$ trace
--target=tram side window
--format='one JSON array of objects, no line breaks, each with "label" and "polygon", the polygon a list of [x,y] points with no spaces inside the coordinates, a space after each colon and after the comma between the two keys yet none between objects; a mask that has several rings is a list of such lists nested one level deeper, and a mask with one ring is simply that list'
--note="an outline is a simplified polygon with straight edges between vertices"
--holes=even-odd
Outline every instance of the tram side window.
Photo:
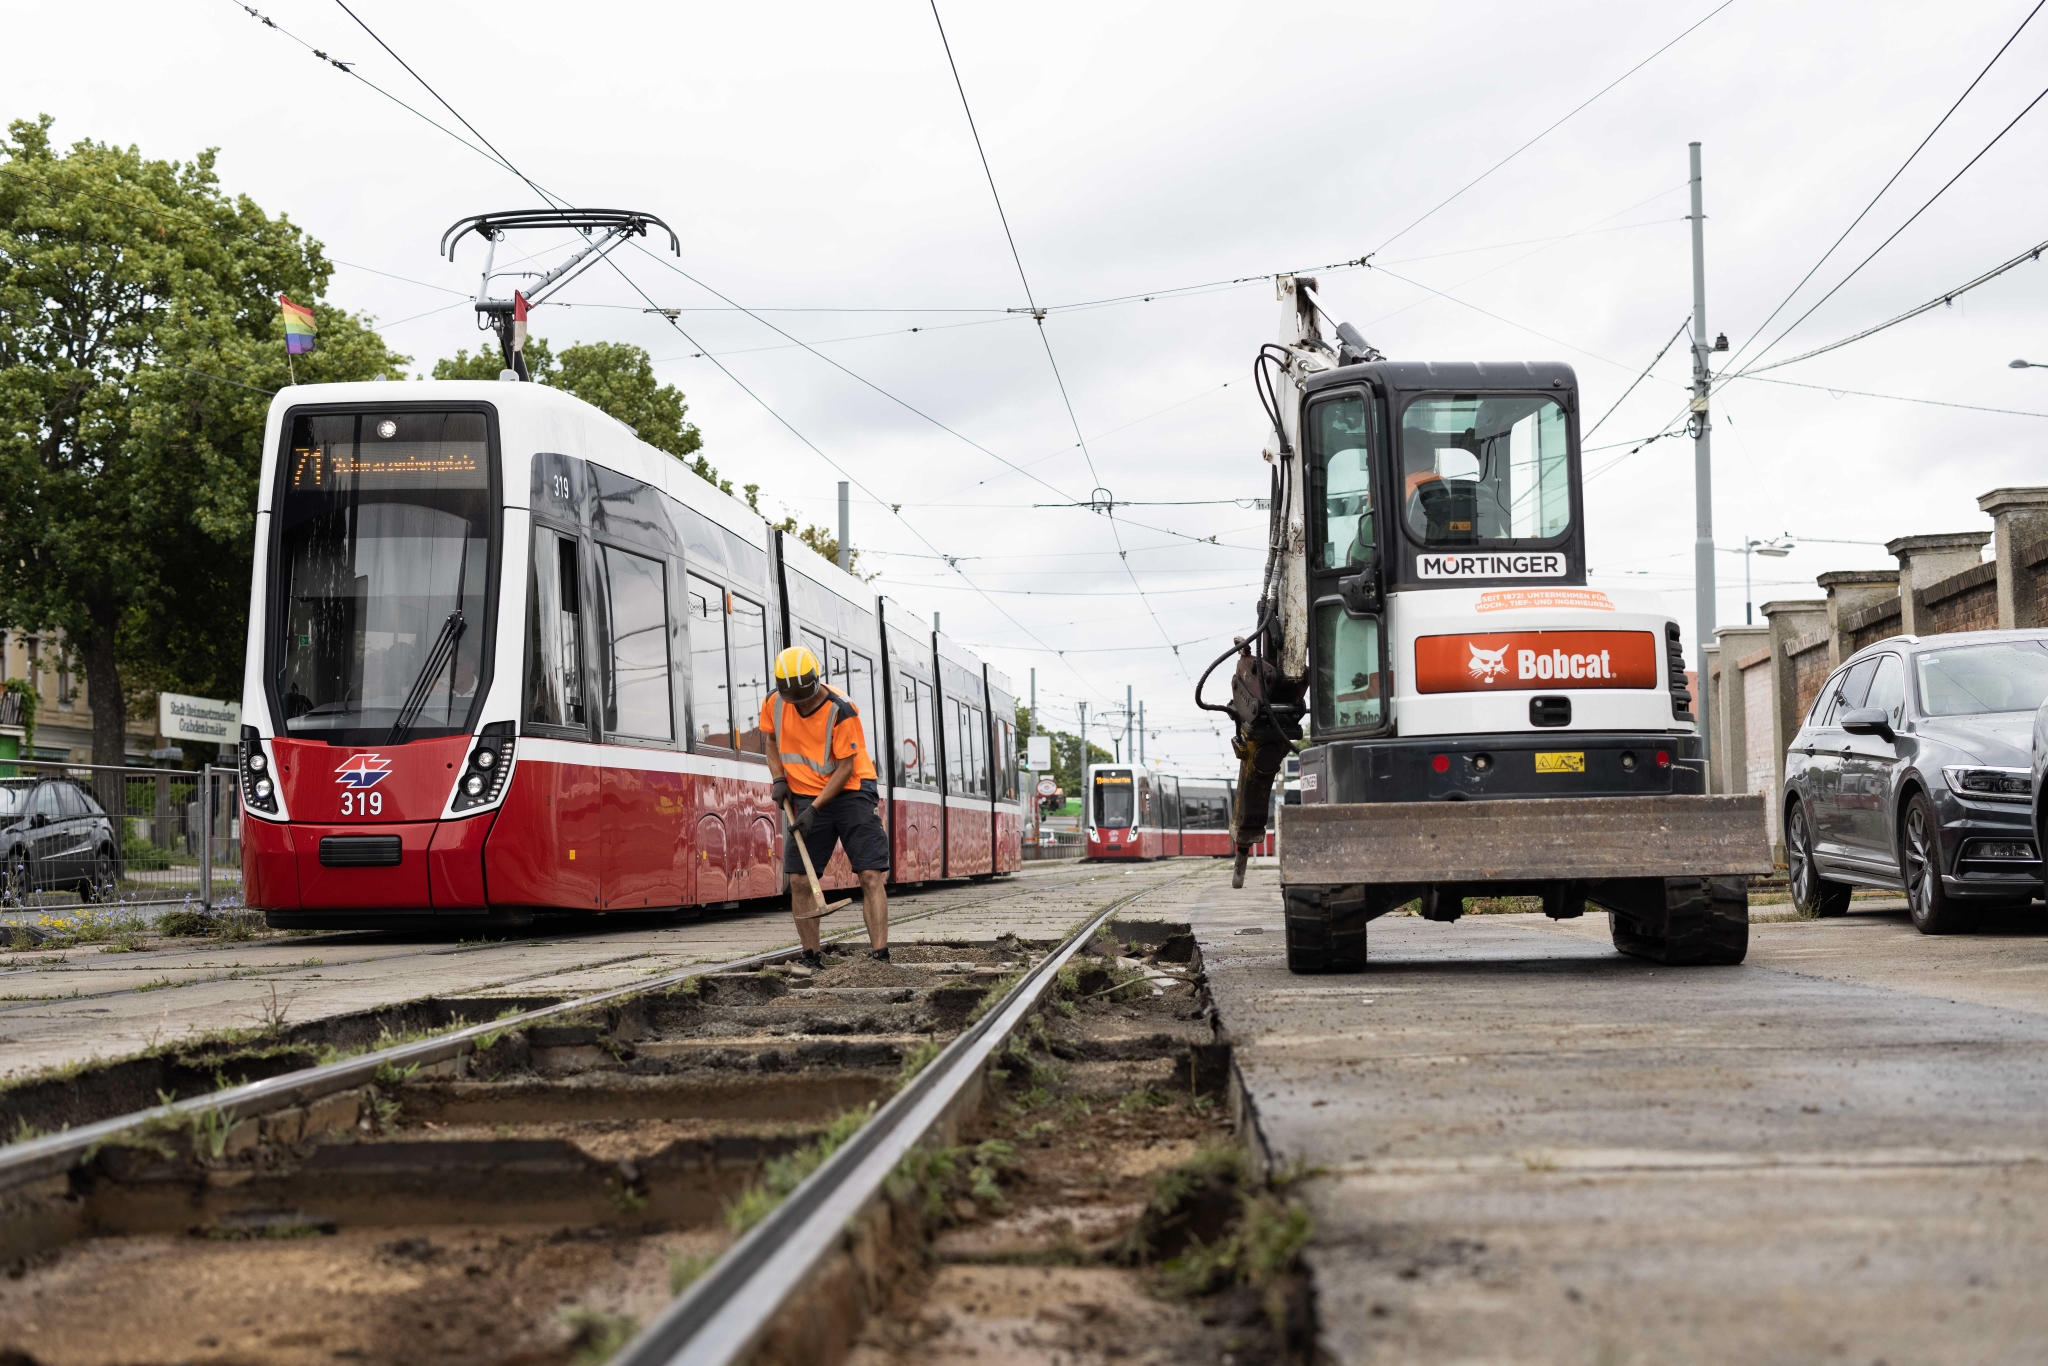
[{"label": "tram side window", "polygon": [[883,733],[881,716],[876,704],[874,665],[865,656],[855,653],[848,656],[849,678],[846,693],[861,711],[864,736],[872,763],[877,757]]},{"label": "tram side window", "polygon": [[976,796],[987,797],[990,791],[988,761],[987,721],[982,710],[969,708],[967,712],[970,723],[968,727],[971,746],[972,779],[971,788]]},{"label": "tram side window", "polygon": [[892,700],[894,707],[894,731],[898,741],[897,752],[891,757],[892,780],[896,786],[912,787],[917,785],[918,759],[921,743],[917,726],[915,681],[907,676],[899,676],[895,696]]},{"label": "tram side window", "polygon": [[535,531],[530,600],[529,635],[531,665],[526,720],[535,723],[567,727],[587,725],[582,682],[583,633],[577,541],[542,527]]},{"label": "tram side window", "polygon": [[945,729],[943,740],[945,752],[947,792],[954,794],[963,794],[968,790],[966,778],[967,757],[962,721],[965,705],[953,699],[946,699],[943,705]]},{"label": "tram side window", "polygon": [[934,750],[937,732],[934,719],[931,685],[921,680],[915,680],[916,710],[918,725],[918,769],[917,784],[928,789],[936,788],[938,783],[938,758]]},{"label": "tram side window", "polygon": [[732,747],[725,630],[724,589],[692,574],[686,578],[686,599],[691,657],[691,723],[695,744]]},{"label": "tram side window", "polygon": [[665,565],[660,561],[607,546],[601,548],[608,601],[609,643],[604,655],[603,694],[606,732],[668,741],[673,738],[673,715],[669,685],[668,618]]},{"label": "tram side window", "polygon": [[1139,826],[1152,827],[1159,824],[1152,780],[1148,777],[1139,779]]},{"label": "tram side window", "polygon": [[822,682],[830,682],[828,663],[828,647],[825,638],[820,634],[807,629],[798,629],[798,642],[810,650],[818,662]]},{"label": "tram side window", "polygon": [[1015,725],[1008,721],[998,721],[1000,740],[1000,795],[1003,800],[1014,801],[1018,799],[1018,785]]},{"label": "tram side window", "polygon": [[768,641],[766,615],[763,608],[749,600],[735,595],[731,597],[730,632],[731,637],[734,714],[740,737],[738,749],[765,754],[768,739],[759,727],[760,709],[770,690],[767,648]]},{"label": "tram side window", "polygon": [[821,667],[826,668],[829,685],[855,702],[856,707],[861,706],[861,700],[853,695],[850,682],[847,649],[835,643],[827,642],[827,655],[820,655]]}]

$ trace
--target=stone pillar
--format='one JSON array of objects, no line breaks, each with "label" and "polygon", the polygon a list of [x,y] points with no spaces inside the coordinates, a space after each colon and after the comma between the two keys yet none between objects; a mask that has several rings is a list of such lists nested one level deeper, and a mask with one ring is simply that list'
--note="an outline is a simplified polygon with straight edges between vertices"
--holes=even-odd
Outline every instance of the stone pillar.
[{"label": "stone pillar", "polygon": [[1707,761],[1706,788],[1707,793],[1718,793],[1721,769],[1719,750],[1721,744],[1719,708],[1719,695],[1721,690],[1719,648],[1715,645],[1708,645],[1702,650],[1703,661],[1701,674],[1692,705],[1697,724],[1707,728],[1711,744],[1703,755]]},{"label": "stone pillar", "polygon": [[1933,584],[1982,563],[1982,547],[1993,538],[1991,532],[1968,532],[1900,537],[1887,543],[1886,548],[1900,563],[1901,633],[1914,636],[1925,634],[1919,598],[1921,592]]},{"label": "stone pillar", "polygon": [[1775,861],[1783,863],[1782,833],[1778,828],[1778,796],[1784,787],[1786,751],[1801,722],[1793,665],[1786,648],[1790,641],[1825,627],[1827,620],[1825,600],[1778,601],[1766,603],[1761,607],[1769,631],[1772,705],[1770,718],[1746,717],[1747,726],[1769,725],[1771,734],[1771,749],[1774,759],[1772,784],[1766,806],[1773,822],[1771,835]]},{"label": "stone pillar", "polygon": [[1714,765],[1717,776],[1714,791],[1725,794],[1742,794],[1748,790],[1747,759],[1748,750],[1742,660],[1768,648],[1769,628],[1765,626],[1730,626],[1717,629],[1719,657],[1723,662],[1723,681],[1716,699],[1717,709],[1713,718]]},{"label": "stone pillar", "polygon": [[1994,557],[1997,568],[1997,608],[1999,629],[2033,628],[2046,624],[2036,619],[2035,594],[2019,591],[2021,576],[2029,572],[2029,567],[2016,561],[2014,550],[2048,536],[2048,487],[2000,488],[1979,497],[1979,506],[1994,519]]},{"label": "stone pillar", "polygon": [[1862,609],[1898,596],[1901,573],[1895,569],[1870,571],[1833,571],[1817,576],[1816,583],[1826,591],[1827,622],[1830,632],[1829,654],[1830,670],[1837,668],[1854,653],[1853,641],[1842,623],[1845,618]]}]

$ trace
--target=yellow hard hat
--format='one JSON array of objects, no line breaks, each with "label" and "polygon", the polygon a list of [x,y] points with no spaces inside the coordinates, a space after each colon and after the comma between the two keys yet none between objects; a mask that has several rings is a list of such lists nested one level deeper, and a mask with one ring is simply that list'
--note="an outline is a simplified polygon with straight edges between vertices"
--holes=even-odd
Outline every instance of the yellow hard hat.
[{"label": "yellow hard hat", "polygon": [[820,669],[816,655],[805,646],[798,645],[787,648],[780,652],[774,661],[773,674],[776,688],[785,695],[797,700],[808,699],[817,688]]}]

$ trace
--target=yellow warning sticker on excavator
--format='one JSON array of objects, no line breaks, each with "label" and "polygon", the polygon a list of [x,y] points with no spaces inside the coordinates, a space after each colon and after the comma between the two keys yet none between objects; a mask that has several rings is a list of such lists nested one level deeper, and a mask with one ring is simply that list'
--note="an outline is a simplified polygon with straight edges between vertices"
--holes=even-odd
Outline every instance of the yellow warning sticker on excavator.
[{"label": "yellow warning sticker on excavator", "polygon": [[1540,774],[1551,773],[1585,773],[1585,758],[1583,752],[1536,752],[1535,757],[1535,771]]}]

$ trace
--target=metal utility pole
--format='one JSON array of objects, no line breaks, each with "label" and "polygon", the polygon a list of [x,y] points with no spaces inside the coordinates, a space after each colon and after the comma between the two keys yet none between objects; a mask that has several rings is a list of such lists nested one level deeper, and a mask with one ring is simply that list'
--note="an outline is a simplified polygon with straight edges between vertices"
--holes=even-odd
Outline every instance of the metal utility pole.
[{"label": "metal utility pole", "polygon": [[1132,705],[1133,688],[1127,684],[1124,739],[1121,752],[1123,760],[1128,760],[1133,753],[1131,741],[1133,716]]},{"label": "metal utility pole", "polygon": [[[1691,402],[1691,425],[1695,443],[1696,521],[1695,563],[1696,585],[1696,696],[1694,705],[1703,756],[1711,760],[1711,720],[1704,696],[1707,684],[1706,649],[1713,639],[1717,618],[1713,529],[1709,398],[1711,385],[1709,358],[1713,348],[1706,317],[1701,160],[1701,143],[1689,143],[1694,317],[1693,356],[1694,396]],[[1715,776],[1710,773],[1710,791]]]},{"label": "metal utility pole", "polygon": [[[1085,770],[1088,763],[1087,719],[1087,703],[1083,701],[1077,704],[1079,723],[1079,748],[1075,780],[1077,789],[1085,788]],[[1085,801],[1085,791],[1083,795]]]},{"label": "metal utility pole", "polygon": [[844,572],[850,573],[851,558],[850,535],[850,482],[841,480],[837,485],[838,505],[838,526],[837,555],[838,567]]},{"label": "metal utility pole", "polygon": [[1146,748],[1145,747],[1144,703],[1141,699],[1138,704],[1138,761],[1141,765],[1145,763]]}]

